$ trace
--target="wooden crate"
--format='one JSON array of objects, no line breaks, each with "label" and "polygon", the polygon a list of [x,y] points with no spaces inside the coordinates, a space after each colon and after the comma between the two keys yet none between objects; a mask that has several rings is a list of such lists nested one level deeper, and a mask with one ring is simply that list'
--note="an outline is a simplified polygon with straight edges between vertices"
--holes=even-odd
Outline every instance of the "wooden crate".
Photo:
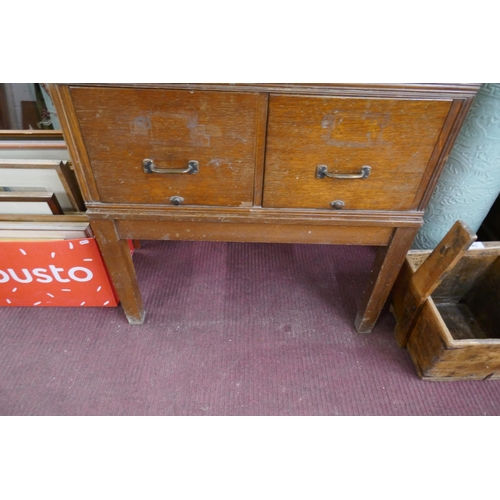
[{"label": "wooden crate", "polygon": [[399,346],[407,348],[418,374],[422,379],[443,381],[452,380],[479,380],[500,378],[500,242],[473,243],[475,237],[463,223],[457,223],[434,251],[410,251],[392,291],[392,310],[397,321],[395,333]]}]

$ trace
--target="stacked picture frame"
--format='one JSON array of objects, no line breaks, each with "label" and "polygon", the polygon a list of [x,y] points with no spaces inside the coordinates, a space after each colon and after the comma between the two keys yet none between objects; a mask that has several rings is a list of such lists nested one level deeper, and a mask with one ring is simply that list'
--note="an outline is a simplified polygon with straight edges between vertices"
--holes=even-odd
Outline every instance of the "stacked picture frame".
[{"label": "stacked picture frame", "polygon": [[70,161],[51,159],[0,159],[0,261],[0,307],[45,307],[116,307],[118,303],[117,295],[108,274],[85,212],[85,205]]},{"label": "stacked picture frame", "polygon": [[67,161],[51,160],[10,160],[0,159],[0,214],[59,215],[67,213],[74,213],[85,212],[85,207],[71,163]]}]

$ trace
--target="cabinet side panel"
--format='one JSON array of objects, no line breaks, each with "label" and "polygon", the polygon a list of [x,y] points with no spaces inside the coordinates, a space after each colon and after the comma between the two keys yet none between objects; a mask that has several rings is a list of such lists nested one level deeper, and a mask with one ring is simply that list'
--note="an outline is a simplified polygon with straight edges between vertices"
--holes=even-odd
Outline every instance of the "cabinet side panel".
[{"label": "cabinet side panel", "polygon": [[66,85],[50,84],[49,87],[50,94],[57,112],[64,138],[70,153],[71,158],[74,166],[76,176],[85,202],[100,201],[99,193],[95,181],[92,171],[89,158],[85,147],[69,90]]}]

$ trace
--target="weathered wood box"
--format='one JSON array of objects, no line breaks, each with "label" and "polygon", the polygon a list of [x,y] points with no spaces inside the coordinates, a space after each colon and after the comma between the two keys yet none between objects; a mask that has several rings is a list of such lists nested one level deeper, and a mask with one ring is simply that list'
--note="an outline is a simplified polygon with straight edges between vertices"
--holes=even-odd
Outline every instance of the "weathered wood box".
[{"label": "weathered wood box", "polygon": [[[430,259],[431,251],[410,251],[392,291],[392,310],[397,321],[395,333],[399,345],[407,349],[421,379],[442,381],[453,380],[480,380],[500,378],[500,242],[472,243],[476,235],[466,242],[464,237],[459,245],[450,236],[447,242],[443,240]],[[422,266],[422,272],[417,272]]]}]

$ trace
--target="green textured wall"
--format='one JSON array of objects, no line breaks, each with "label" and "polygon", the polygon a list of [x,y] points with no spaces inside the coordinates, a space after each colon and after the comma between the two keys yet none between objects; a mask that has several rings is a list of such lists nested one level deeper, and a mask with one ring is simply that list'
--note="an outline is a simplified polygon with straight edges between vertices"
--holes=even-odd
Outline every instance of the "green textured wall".
[{"label": "green textured wall", "polygon": [[445,235],[456,220],[462,220],[476,233],[500,192],[500,84],[488,83],[482,85],[471,107],[451,152],[424,216],[424,224],[416,236],[412,249],[430,249],[435,247]]}]

